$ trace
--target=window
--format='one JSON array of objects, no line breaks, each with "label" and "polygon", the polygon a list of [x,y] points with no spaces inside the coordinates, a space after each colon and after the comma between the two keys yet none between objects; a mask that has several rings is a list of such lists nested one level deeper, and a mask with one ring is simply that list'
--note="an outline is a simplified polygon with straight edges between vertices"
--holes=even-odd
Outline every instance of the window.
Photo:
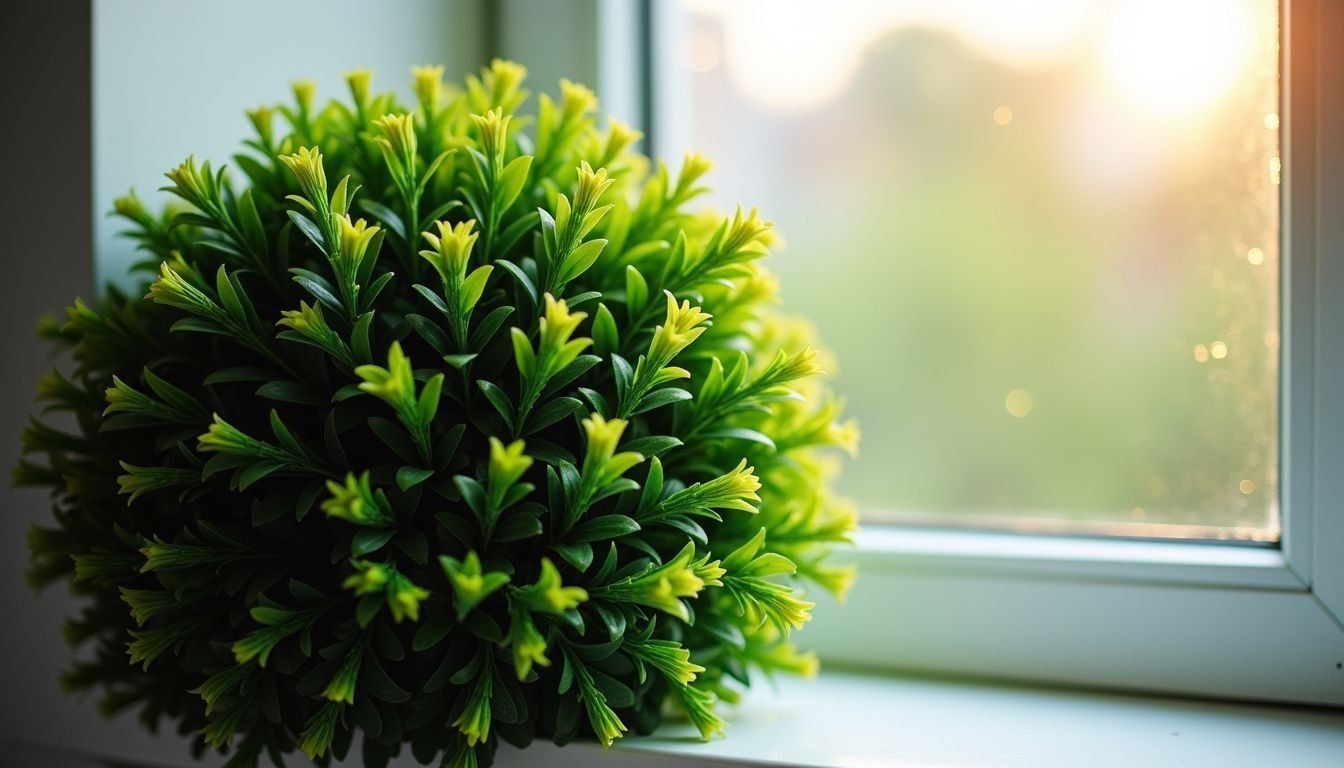
[{"label": "window", "polygon": [[[1344,701],[1344,557],[1344,472],[1344,346],[1344,221],[1323,213],[1344,207],[1344,148],[1336,137],[1344,134],[1344,92],[1324,86],[1344,79],[1344,9],[1318,0],[1286,0],[1284,4],[1246,3],[1249,37],[1220,5],[1174,0],[1146,28],[1153,40],[1176,39],[1186,51],[1208,44],[1203,36],[1241,40],[1254,50],[1238,52],[1237,73],[1216,111],[1242,100],[1242,149],[1231,154],[1247,194],[1213,158],[1206,165],[1225,199],[1198,189],[1198,174],[1163,192],[1172,198],[1172,223],[1159,229],[1163,248],[1192,234],[1180,228],[1203,206],[1208,238],[1223,238],[1223,267],[1243,269],[1234,293],[1180,292],[1162,307],[1205,304],[1206,317],[1224,312],[1224,327],[1201,328],[1181,317],[1164,319],[1179,331],[1180,373],[1190,383],[1219,365],[1255,393],[1227,400],[1241,441],[1187,435],[1184,445],[1216,445],[1215,455],[1188,457],[1208,495],[1181,488],[1187,502],[1165,504],[1130,500],[1143,483],[1106,477],[1129,496],[1087,485],[1032,504],[1030,493],[944,504],[937,522],[951,522],[954,512],[975,512],[963,526],[866,526],[855,553],[864,571],[845,608],[824,604],[802,638],[832,663],[1125,689],[1341,705]],[[753,65],[811,78],[806,50],[732,52],[705,42],[731,13],[743,13],[761,42],[763,30],[783,18],[780,3],[631,3],[574,0],[574,7],[594,12],[593,34],[602,39],[599,86],[614,85],[624,115],[642,102],[652,115],[646,123],[655,152],[665,156],[688,143],[685,121],[712,88],[737,120],[761,120],[769,106],[726,95],[734,85],[684,66],[688,47],[699,66],[735,55],[758,59]],[[761,172],[752,155],[768,138],[742,135],[739,121],[718,140],[722,170],[715,182],[723,190],[753,201],[796,192],[801,180],[732,179],[727,175]],[[1217,72],[1209,67],[1176,83],[1160,82],[1171,70],[1116,71],[1105,87],[1149,103],[1133,105],[1169,121],[1189,105],[1172,94]],[[980,109],[984,165],[1012,163],[984,148],[1030,126],[1035,106],[1024,94],[992,94]],[[821,208],[794,203],[772,214],[798,255],[778,258],[790,302],[816,312],[826,298],[789,288],[788,257],[802,262],[817,250],[806,228]],[[997,418],[1017,427],[1044,415],[1054,395],[1032,389],[1032,382],[992,382]],[[901,428],[880,419],[867,424],[867,472],[852,488],[871,510],[891,510],[899,496],[882,479],[897,471],[874,456],[874,429]],[[927,229],[962,243],[980,219],[957,217]],[[804,162],[795,151],[773,151],[770,174],[794,174]],[[1042,194],[1036,187],[1002,196],[1004,210],[1030,209]],[[883,218],[886,237],[901,237],[899,209],[874,207],[867,217]],[[504,31],[544,23],[505,3]],[[1049,460],[1079,460],[1056,445],[1047,445],[1035,458],[1051,480]],[[839,132],[817,129],[804,148],[850,140]],[[1095,163],[1114,163],[1117,180],[1131,171],[1102,145]],[[988,39],[1008,32],[1016,18],[977,27]],[[1195,390],[1156,392],[1157,402],[1206,397]],[[957,472],[960,454],[947,451],[936,457],[943,472]],[[962,4],[883,3],[941,13]],[[827,36],[826,19],[801,22],[808,35]],[[1133,527],[1133,523],[1195,523],[1200,529]],[[1140,265],[1120,260],[1117,280],[1141,273]],[[1032,242],[1031,234],[1006,230],[1008,246]],[[843,323],[846,318],[821,306],[821,323]],[[1247,171],[1247,152],[1263,160],[1263,173]],[[796,130],[795,117],[771,118],[781,130]],[[706,130],[724,115],[711,114],[689,130]],[[1258,545],[1227,545],[1216,538],[1258,539]],[[1157,375],[1139,360],[1127,375]],[[853,12],[831,2],[821,17]],[[1243,369],[1231,369],[1238,349],[1249,355]],[[1028,408],[1017,388],[1032,394],[1028,417],[1012,416]],[[1131,415],[1113,421],[1123,431],[1135,425]],[[1192,252],[1213,254],[1219,247],[1205,242]],[[848,388],[863,371],[841,372]],[[1140,94],[1142,82],[1170,93]],[[527,59],[526,49],[504,47],[504,53]],[[980,64],[985,78],[999,77],[994,66]],[[856,78],[871,77],[860,55]],[[1115,12],[1148,4],[1106,4]],[[1078,3],[1061,3],[1055,10],[1068,15]],[[1275,12],[1280,34],[1265,33]],[[873,246],[841,239],[841,249]],[[951,321],[965,321],[967,313],[944,312]],[[543,79],[561,73],[531,66]],[[790,88],[755,93],[767,100]],[[1043,90],[1034,97],[1045,105],[1054,97]],[[916,434],[933,445],[943,434]],[[863,140],[881,143],[888,137],[869,133]],[[952,42],[924,42],[947,52]],[[1255,457],[1239,466],[1227,457]],[[1113,43],[1121,60],[1127,43]],[[1096,256],[1077,260],[1098,268]],[[832,216],[852,215],[836,205]],[[1022,258],[1004,246],[1004,258]],[[1223,120],[1217,132],[1235,130]],[[1248,495],[1241,480],[1255,484]]]},{"label": "window", "polygon": [[[1240,176],[1218,176],[1227,184],[1269,177],[1273,148],[1279,147],[1278,192],[1230,202],[1250,212],[1221,268],[1240,270],[1237,340],[1227,328],[1190,329],[1170,358],[1185,377],[1249,363],[1256,333],[1279,332],[1278,354],[1258,353],[1259,374],[1237,367],[1233,375],[1257,391],[1253,416],[1233,413],[1240,430],[1214,447],[1228,451],[1248,429],[1257,437],[1254,466],[1191,462],[1233,506],[1195,495],[1194,507],[1230,515],[1217,523],[1204,520],[1199,535],[1260,540],[1254,546],[1094,537],[1077,512],[1087,512],[1109,532],[1189,536],[1190,531],[1133,527],[1183,520],[1188,509],[1129,496],[1036,498],[1023,491],[967,500],[887,482],[883,446],[910,416],[863,415],[867,441],[861,463],[849,466],[850,490],[872,515],[902,513],[906,525],[867,524],[855,549],[863,574],[845,607],[824,604],[801,639],[817,647],[828,662],[891,669],[1334,705],[1344,704],[1344,272],[1344,4],[1329,0],[1281,0],[1277,56],[1262,47],[1247,58],[1223,93],[1241,93],[1248,103],[1240,124],[1266,174],[1231,148]],[[245,123],[237,106],[281,96],[297,50],[326,84],[349,66],[326,41],[341,36],[348,13],[331,11],[330,2],[268,4],[252,0],[221,15],[162,1],[139,4],[140,26],[119,26],[104,2],[47,20],[48,53],[79,63],[94,81],[93,104],[60,91],[43,114],[53,121],[42,175],[80,183],[89,161],[78,148],[91,111],[95,119],[95,190],[91,216],[98,252],[130,257],[105,211],[129,178],[146,194],[162,181],[152,169],[168,167],[194,148],[224,158]],[[657,153],[669,155],[693,140],[720,162],[715,182],[731,198],[762,202],[793,244],[773,265],[785,271],[820,249],[806,239],[813,215],[772,198],[776,185],[751,177],[743,148],[708,144],[694,136],[696,77],[726,89],[724,25],[732,8],[756,9],[755,32],[768,31],[778,11],[813,3],[831,13],[843,13],[858,0],[723,0],[719,8],[676,0],[456,0],[450,7],[428,0],[410,0],[421,23],[386,28],[358,62],[391,74],[410,64],[440,58],[451,72],[465,71],[491,52],[528,63],[538,83],[565,77],[599,84],[606,108],[646,129]],[[52,636],[27,630],[18,689],[34,692],[5,735],[54,743],[71,736],[80,750],[176,760],[181,747],[98,719],[49,685],[66,654]],[[36,306],[62,307],[71,275],[88,275],[78,261],[81,226],[70,222],[69,231],[42,240],[46,256],[14,263],[28,271],[10,311],[13,328],[26,329]],[[1003,431],[1038,424],[1052,412],[1052,396],[1026,375],[988,387],[982,404]],[[164,112],[159,105],[218,65],[229,74],[207,78],[235,91],[199,103],[188,128],[108,121],[107,95],[122,100],[119,114]],[[977,107],[983,149],[1032,125],[1032,108],[1019,93],[994,94]],[[947,14],[916,26],[917,34],[956,38],[951,0],[891,0],[884,4]],[[23,390],[48,363],[22,332],[11,377]],[[1077,457],[1041,437],[1044,452],[1002,451],[1041,472]],[[1146,30],[1162,29],[1215,3],[1168,0]],[[1153,69],[1100,81],[1123,96],[1128,88],[1162,87],[1165,70]],[[60,595],[46,594],[32,627],[55,627],[70,610]],[[1088,0],[1037,0],[1030,5],[1067,18]],[[272,22],[246,30],[252,43],[241,57],[234,20],[264,16]],[[1223,37],[1228,20],[1217,13],[1189,37]],[[804,291],[785,287],[790,301],[836,323]],[[812,54],[762,60],[793,76]],[[1022,82],[1021,66],[981,64],[987,75]],[[976,29],[990,38],[1019,19],[992,18]],[[947,473],[964,457],[949,451],[928,466]],[[213,137],[210,146],[173,144],[178,133]],[[685,67],[688,47],[697,67],[718,56],[720,67],[700,74]],[[775,107],[743,100],[733,107],[761,117]],[[15,81],[37,97],[48,81],[36,76]],[[45,504],[15,504],[19,515],[46,516]],[[936,513],[938,526],[910,526],[919,511]],[[892,368],[916,355],[891,344]],[[319,30],[298,39],[288,32],[300,21]],[[898,439],[948,439],[940,429]],[[1270,3],[1246,4],[1247,13],[1274,13]],[[172,67],[160,66],[167,46],[180,53]],[[863,371],[844,363],[845,387]],[[117,273],[116,261],[99,265],[104,275]],[[844,355],[841,335],[831,331],[831,343]],[[769,119],[788,128],[797,115]],[[850,405],[864,408],[857,384]],[[828,89],[812,82],[810,99]],[[1278,114],[1278,134],[1264,119]]]},{"label": "window", "polygon": [[682,0],[675,22],[658,28],[659,87],[676,91],[677,108],[660,115],[654,132],[671,158],[690,148],[718,159],[718,205],[749,201],[779,221],[787,246],[772,260],[789,306],[814,319],[835,356],[839,387],[864,431],[863,460],[847,465],[841,488],[859,501],[869,520],[1087,533],[1277,540],[1278,215],[1279,140],[1277,0],[982,2],[720,3]]}]

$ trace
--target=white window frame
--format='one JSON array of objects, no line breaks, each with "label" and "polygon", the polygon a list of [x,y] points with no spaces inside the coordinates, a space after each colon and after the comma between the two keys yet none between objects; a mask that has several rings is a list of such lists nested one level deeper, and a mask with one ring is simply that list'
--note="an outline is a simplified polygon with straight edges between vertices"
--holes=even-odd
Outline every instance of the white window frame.
[{"label": "white window frame", "polygon": [[[860,532],[853,557],[861,566],[860,578],[843,608],[824,599],[799,641],[838,666],[1216,697],[1344,706],[1344,369],[1344,3],[1327,0],[1282,0],[1281,472],[1282,546],[1275,548],[870,526]],[[650,99],[655,152],[664,156],[683,145],[690,119],[684,74],[656,51],[658,36],[674,35],[685,14],[672,0],[567,0],[540,5],[505,0],[500,9],[500,52],[531,64],[537,87],[560,76],[595,79],[607,110],[640,123],[641,83],[655,83]],[[528,36],[552,32],[566,23],[573,49],[600,52],[537,64],[527,61]],[[638,46],[652,28],[654,52],[644,59]]]}]

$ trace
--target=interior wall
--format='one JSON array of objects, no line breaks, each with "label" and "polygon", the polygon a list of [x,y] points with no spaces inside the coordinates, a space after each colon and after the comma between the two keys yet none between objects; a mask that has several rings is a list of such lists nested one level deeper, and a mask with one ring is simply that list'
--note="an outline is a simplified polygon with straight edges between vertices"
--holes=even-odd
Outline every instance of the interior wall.
[{"label": "interior wall", "polygon": [[132,259],[132,245],[117,236],[121,221],[104,216],[114,199],[133,187],[143,199],[166,200],[163,174],[191,154],[216,166],[226,163],[252,131],[243,111],[259,105],[290,100],[290,83],[304,78],[318,82],[318,100],[347,95],[343,74],[358,67],[373,69],[375,88],[394,87],[409,98],[410,66],[443,63],[450,80],[476,70],[487,58],[485,3],[480,0],[383,0],[376,4],[354,0],[236,0],[220,3],[181,2],[177,0],[93,0],[94,214],[98,277],[116,280]]},{"label": "interior wall", "polygon": [[[4,276],[0,280],[0,331],[3,335],[3,363],[0,368],[0,467],[6,479],[19,454],[19,435],[30,414],[37,380],[51,364],[49,347],[33,333],[39,315],[59,313],[76,294],[88,295],[91,283],[90,150],[90,7],[87,0],[23,0],[6,4],[0,31],[0,70],[5,76],[0,138],[6,154],[0,166],[0,206],[6,222],[3,244]],[[73,611],[72,601],[58,588],[36,596],[23,579],[28,560],[26,533],[32,523],[48,519],[47,499],[41,492],[13,491],[5,481],[0,486],[0,615],[0,675],[7,691],[0,699],[0,740],[67,742],[99,727],[97,713],[62,694],[56,680],[68,654],[60,634],[61,618]],[[102,743],[113,745],[121,740],[120,729],[109,729]]]}]

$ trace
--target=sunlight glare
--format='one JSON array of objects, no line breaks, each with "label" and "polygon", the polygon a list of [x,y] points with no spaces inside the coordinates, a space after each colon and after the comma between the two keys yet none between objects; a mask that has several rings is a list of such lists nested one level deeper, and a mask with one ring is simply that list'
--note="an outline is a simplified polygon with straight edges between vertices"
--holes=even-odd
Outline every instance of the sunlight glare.
[{"label": "sunlight glare", "polygon": [[1135,0],[1119,4],[1106,25],[1099,52],[1102,69],[1115,86],[1137,106],[1160,117],[1186,117],[1210,108],[1226,93],[1255,54],[1255,24],[1247,3],[1237,0]]},{"label": "sunlight glare", "polygon": [[1075,52],[1085,41],[1096,14],[1096,0],[878,0],[819,3],[794,0],[737,0],[733,2],[681,0],[682,7],[698,15],[718,18],[722,22],[725,58],[729,76],[741,91],[759,105],[780,112],[801,112],[820,108],[840,95],[854,78],[869,47],[896,29],[919,27],[945,31],[988,58],[1013,67],[1029,69],[1051,65]]},{"label": "sunlight glare", "polygon": [[978,50],[1011,67],[1026,69],[1047,67],[1072,54],[1085,42],[1097,11],[1096,0],[1020,0],[1014,3],[1003,0],[962,0],[955,2],[944,0],[930,5],[929,21],[934,26],[947,29]]},{"label": "sunlight glare", "polygon": [[[731,77],[743,92],[762,105],[782,111],[801,111],[819,107],[833,100],[855,76],[868,39],[865,30],[866,7],[862,4],[775,3],[768,0],[744,0],[723,7],[726,63]],[[769,19],[768,23],[756,23],[761,19]]]}]

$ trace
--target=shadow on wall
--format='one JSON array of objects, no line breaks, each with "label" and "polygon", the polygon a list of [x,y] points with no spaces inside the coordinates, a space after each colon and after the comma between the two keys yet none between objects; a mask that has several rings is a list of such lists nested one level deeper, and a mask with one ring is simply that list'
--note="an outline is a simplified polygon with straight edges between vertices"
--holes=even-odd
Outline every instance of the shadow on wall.
[{"label": "shadow on wall", "polygon": [[[101,724],[93,707],[65,698],[56,681],[68,655],[60,634],[61,618],[74,610],[74,602],[58,588],[36,597],[22,578],[28,561],[26,531],[33,523],[49,519],[46,496],[39,492],[10,490],[7,477],[18,456],[19,435],[30,414],[37,380],[51,364],[49,349],[33,333],[38,316],[60,312],[76,293],[88,296],[91,283],[90,110],[90,8],[87,2],[46,3],[36,0],[9,4],[0,38],[0,71],[26,74],[22,77],[7,77],[8,101],[16,111],[0,123],[7,152],[0,191],[0,204],[9,223],[5,244],[5,277],[0,282],[0,319],[3,323],[4,374],[0,378],[0,461],[6,479],[0,533],[0,592],[6,627],[0,634],[0,662],[8,691],[0,705],[0,739],[56,743],[71,741],[71,735],[107,730],[100,744],[129,746],[129,742]],[[0,760],[5,765],[25,764],[6,749]]]}]

